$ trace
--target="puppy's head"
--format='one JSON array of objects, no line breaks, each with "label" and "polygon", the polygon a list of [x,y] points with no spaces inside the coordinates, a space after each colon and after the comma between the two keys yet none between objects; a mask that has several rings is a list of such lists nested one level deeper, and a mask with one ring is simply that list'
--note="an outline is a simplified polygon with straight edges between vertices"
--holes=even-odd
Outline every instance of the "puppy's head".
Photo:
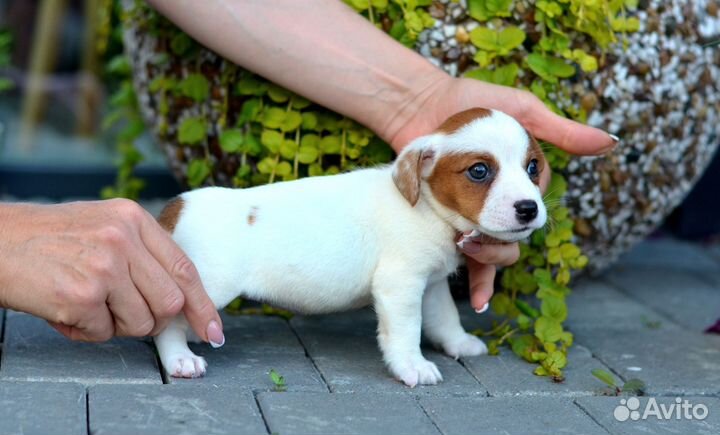
[{"label": "puppy's head", "polygon": [[464,232],[474,230],[503,241],[520,240],[545,224],[547,214],[538,185],[540,173],[545,169],[546,163],[539,145],[515,119],[499,111],[477,108],[456,114],[443,123],[435,133],[416,139],[401,152],[393,166],[393,179],[400,192],[413,206],[422,198],[428,201],[442,217],[458,230]]}]

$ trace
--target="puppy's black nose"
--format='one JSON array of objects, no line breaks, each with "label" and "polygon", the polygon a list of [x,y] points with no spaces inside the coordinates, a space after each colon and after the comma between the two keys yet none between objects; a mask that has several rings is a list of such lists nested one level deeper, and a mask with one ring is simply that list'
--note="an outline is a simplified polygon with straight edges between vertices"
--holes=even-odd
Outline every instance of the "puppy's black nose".
[{"label": "puppy's black nose", "polygon": [[537,203],[533,200],[522,200],[516,202],[514,206],[516,210],[516,216],[517,220],[521,223],[527,223],[533,220],[537,216],[538,212],[538,207]]}]

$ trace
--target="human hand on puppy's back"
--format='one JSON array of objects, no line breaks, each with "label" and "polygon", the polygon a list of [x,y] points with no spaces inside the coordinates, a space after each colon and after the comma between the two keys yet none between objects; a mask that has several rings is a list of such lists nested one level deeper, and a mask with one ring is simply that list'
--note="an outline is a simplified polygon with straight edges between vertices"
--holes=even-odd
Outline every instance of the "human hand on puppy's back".
[{"label": "human hand on puppy's back", "polygon": [[29,313],[45,319],[59,332],[72,339],[86,341],[103,341],[115,336],[139,336],[152,335],[161,331],[172,317],[182,312],[200,338],[218,343],[223,343],[222,323],[214,305],[206,294],[194,265],[150,214],[133,201],[118,199],[105,201],[67,203],[56,205],[0,204],[0,252],[3,259],[0,265],[0,306]]}]

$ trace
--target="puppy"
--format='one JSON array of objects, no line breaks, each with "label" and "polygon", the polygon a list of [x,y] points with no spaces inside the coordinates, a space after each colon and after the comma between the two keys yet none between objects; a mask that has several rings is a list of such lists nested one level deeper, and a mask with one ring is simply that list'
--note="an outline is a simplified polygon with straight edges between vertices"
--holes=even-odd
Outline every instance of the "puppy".
[{"label": "puppy", "polygon": [[[462,259],[454,240],[461,233],[480,233],[507,243],[523,239],[545,224],[546,212],[537,182],[546,162],[538,144],[516,120],[499,111],[476,108],[453,115],[433,133],[410,142],[392,165],[360,170],[333,176],[311,178],[244,189],[206,188],[184,193],[169,204],[158,219],[195,264],[209,295],[219,309],[238,296],[264,302],[305,314],[321,314],[373,305],[378,317],[378,341],[384,360],[393,376],[412,387],[418,384],[435,384],[443,379],[435,364],[425,359],[420,350],[421,328],[429,340],[453,358],[485,354],[486,344],[463,329],[448,287],[447,276],[455,271]],[[176,377],[196,377],[205,374],[206,363],[186,346],[187,322],[179,316],[155,339],[162,363],[168,373]]]}]

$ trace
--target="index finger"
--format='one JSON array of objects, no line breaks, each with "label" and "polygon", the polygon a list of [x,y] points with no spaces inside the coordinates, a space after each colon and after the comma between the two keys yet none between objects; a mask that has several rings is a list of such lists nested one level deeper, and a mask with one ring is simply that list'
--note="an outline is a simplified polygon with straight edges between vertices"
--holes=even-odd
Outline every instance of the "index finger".
[{"label": "index finger", "polygon": [[617,137],[611,135],[604,131],[563,117],[554,113],[538,101],[532,109],[528,110],[523,118],[523,123],[533,136],[549,142],[566,151],[578,155],[600,155],[612,150],[618,141]]},{"label": "index finger", "polygon": [[223,345],[225,340],[222,330],[222,322],[215,306],[205,290],[196,267],[189,258],[172,239],[166,231],[153,219],[146,219],[141,226],[141,238],[148,250],[176,283],[185,296],[184,314],[191,327],[199,337],[208,342],[214,347],[219,347]]},{"label": "index finger", "polygon": [[471,305],[476,312],[480,313],[486,309],[486,304],[488,304],[494,292],[494,280],[496,273],[496,267],[491,264],[487,264],[479,263],[471,257],[466,257],[466,265],[468,269],[469,276],[470,298]]}]

